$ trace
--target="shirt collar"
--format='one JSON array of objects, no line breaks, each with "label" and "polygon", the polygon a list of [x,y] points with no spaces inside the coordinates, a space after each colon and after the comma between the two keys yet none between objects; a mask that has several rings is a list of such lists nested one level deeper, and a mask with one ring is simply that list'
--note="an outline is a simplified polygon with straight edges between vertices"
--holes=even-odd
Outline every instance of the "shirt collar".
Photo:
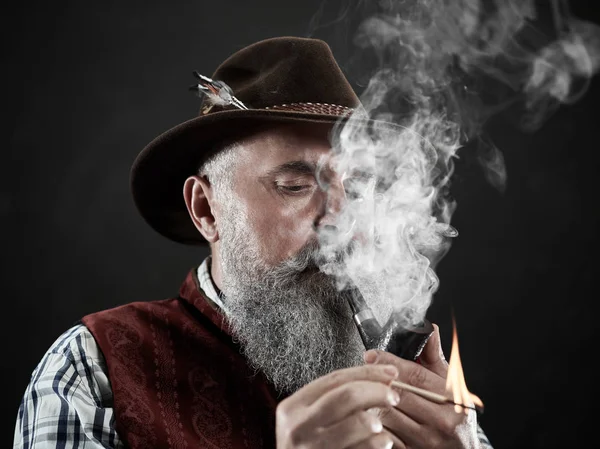
[{"label": "shirt collar", "polygon": [[228,314],[227,309],[223,303],[220,294],[218,293],[211,276],[211,263],[212,259],[209,254],[204,260],[197,270],[196,273],[200,288],[201,288],[208,298],[216,304],[227,317]]}]

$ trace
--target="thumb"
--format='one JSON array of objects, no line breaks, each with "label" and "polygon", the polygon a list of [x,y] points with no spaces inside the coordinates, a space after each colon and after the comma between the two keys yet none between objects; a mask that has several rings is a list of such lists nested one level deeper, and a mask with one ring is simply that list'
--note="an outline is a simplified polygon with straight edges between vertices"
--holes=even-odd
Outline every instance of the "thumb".
[{"label": "thumb", "polygon": [[444,356],[441,344],[441,340],[439,331],[439,327],[435,324],[433,324],[434,332],[428,340],[422,352],[419,360],[424,367],[444,378],[446,378],[448,364]]}]

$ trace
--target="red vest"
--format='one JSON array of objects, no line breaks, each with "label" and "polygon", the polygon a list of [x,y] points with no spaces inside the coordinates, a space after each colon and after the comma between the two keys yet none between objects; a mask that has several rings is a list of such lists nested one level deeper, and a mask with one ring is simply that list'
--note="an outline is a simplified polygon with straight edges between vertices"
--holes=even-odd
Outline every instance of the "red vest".
[{"label": "red vest", "polygon": [[275,409],[278,401],[274,389],[261,374],[250,369],[222,316],[200,290],[193,270],[186,278],[178,297],[155,302],[137,302],[85,316],[82,321],[92,333],[106,360],[109,377],[114,395],[115,427],[122,440],[132,449],[179,448],[264,448],[275,447]]}]

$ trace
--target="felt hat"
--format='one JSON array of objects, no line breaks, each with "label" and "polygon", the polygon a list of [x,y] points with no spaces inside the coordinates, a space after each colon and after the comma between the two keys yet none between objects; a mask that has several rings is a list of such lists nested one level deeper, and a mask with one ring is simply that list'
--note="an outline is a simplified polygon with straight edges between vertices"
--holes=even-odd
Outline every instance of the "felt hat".
[{"label": "felt hat", "polygon": [[223,62],[209,78],[197,74],[200,80],[197,87],[200,92],[206,92],[197,116],[159,135],[140,152],[133,163],[130,180],[134,203],[144,219],[158,232],[172,240],[186,244],[207,244],[192,222],[183,199],[183,186],[186,178],[196,173],[202,161],[219,149],[224,141],[230,140],[270,123],[334,123],[348,118],[361,103],[337,63],[328,45],[323,40],[292,37],[279,37],[261,41],[239,50]]}]

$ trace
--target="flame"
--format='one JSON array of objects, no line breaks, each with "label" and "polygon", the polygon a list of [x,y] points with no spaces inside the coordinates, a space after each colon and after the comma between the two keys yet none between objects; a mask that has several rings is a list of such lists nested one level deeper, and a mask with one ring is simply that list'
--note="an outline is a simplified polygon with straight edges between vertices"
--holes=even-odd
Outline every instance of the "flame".
[{"label": "flame", "polygon": [[[449,364],[446,385],[446,392],[453,400],[455,404],[464,404],[471,407],[475,406],[483,410],[483,403],[479,397],[469,392],[466,385],[464,374],[460,358],[459,348],[455,321],[453,317],[453,334],[452,347]],[[467,413],[469,409],[456,405],[454,407],[457,413]]]}]

